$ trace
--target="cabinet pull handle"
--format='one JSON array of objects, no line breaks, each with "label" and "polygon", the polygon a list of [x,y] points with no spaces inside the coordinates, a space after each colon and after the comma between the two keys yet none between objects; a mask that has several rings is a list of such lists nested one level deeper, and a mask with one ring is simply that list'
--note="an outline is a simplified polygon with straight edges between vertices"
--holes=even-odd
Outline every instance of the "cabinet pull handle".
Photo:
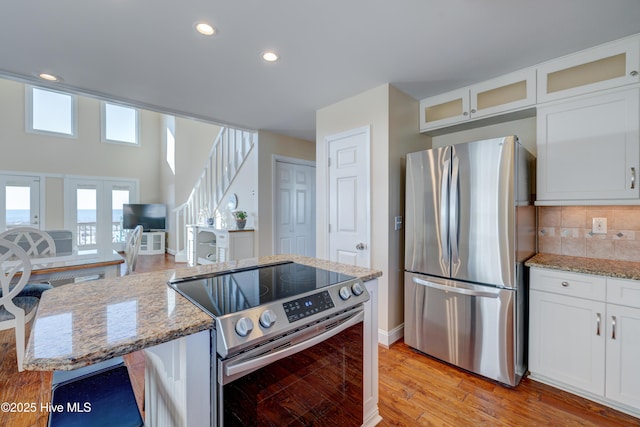
[{"label": "cabinet pull handle", "polygon": [[614,341],[616,338],[616,316],[612,316],[612,335],[611,337]]},{"label": "cabinet pull handle", "polygon": [[565,281],[561,282],[561,284],[563,287],[567,287],[569,286],[569,282]]},{"label": "cabinet pull handle", "polygon": [[635,167],[631,167],[631,183],[630,187],[631,189],[635,189],[635,182],[636,176]]},{"label": "cabinet pull handle", "polygon": [[636,76],[638,75],[638,71],[634,70],[630,72],[630,75],[635,77]]},{"label": "cabinet pull handle", "polygon": [[601,319],[601,315],[600,313],[596,313],[596,335],[599,336],[601,335],[600,331]]}]

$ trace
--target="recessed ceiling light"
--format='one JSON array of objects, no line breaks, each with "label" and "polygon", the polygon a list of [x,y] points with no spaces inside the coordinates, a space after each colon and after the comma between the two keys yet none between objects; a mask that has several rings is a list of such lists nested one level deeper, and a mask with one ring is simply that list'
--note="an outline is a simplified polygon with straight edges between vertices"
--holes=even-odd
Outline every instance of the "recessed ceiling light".
[{"label": "recessed ceiling light", "polygon": [[37,76],[44,80],[51,81],[55,82],[60,80],[60,78],[54,75],[47,73],[41,73]]},{"label": "recessed ceiling light", "polygon": [[215,33],[215,29],[210,25],[206,23],[202,22],[195,24],[195,29],[201,34],[209,36],[214,34]]},{"label": "recessed ceiling light", "polygon": [[271,51],[267,51],[262,54],[262,58],[266,61],[268,62],[272,62],[277,61],[279,57],[278,56],[277,54]]}]

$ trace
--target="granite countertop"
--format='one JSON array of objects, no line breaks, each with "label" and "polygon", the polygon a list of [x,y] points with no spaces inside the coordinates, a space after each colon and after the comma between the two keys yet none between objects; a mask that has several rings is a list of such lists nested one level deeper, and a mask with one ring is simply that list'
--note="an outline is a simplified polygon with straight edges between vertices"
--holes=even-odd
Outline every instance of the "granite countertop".
[{"label": "granite countertop", "polygon": [[591,274],[625,279],[640,280],[640,263],[636,262],[589,258],[539,253],[525,262],[525,265],[529,267],[536,267],[560,270],[587,274]]},{"label": "granite countertop", "polygon": [[212,318],[167,285],[168,280],[289,260],[358,277],[367,282],[382,275],[380,271],[350,266],[303,256],[279,255],[250,259],[130,275],[61,286],[45,292],[41,299],[28,343],[24,360],[24,369],[45,371],[58,370],[71,370],[209,329],[213,326]]}]

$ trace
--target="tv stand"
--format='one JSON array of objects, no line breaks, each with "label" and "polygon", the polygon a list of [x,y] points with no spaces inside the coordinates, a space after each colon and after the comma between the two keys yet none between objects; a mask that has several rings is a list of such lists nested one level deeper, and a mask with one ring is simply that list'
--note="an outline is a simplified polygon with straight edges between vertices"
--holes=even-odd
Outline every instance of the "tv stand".
[{"label": "tv stand", "polygon": [[165,231],[151,231],[142,233],[139,254],[140,255],[150,255],[165,254]]}]

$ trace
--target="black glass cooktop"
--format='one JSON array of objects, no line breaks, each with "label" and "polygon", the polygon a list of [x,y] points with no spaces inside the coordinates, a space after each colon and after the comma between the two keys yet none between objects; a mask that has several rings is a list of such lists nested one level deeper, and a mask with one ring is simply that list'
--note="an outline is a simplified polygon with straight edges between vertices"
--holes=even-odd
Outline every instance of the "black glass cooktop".
[{"label": "black glass cooktop", "polygon": [[354,277],[340,273],[291,262],[257,267],[225,273],[191,277],[172,281],[168,284],[212,316],[220,316],[266,304],[353,279]]}]

